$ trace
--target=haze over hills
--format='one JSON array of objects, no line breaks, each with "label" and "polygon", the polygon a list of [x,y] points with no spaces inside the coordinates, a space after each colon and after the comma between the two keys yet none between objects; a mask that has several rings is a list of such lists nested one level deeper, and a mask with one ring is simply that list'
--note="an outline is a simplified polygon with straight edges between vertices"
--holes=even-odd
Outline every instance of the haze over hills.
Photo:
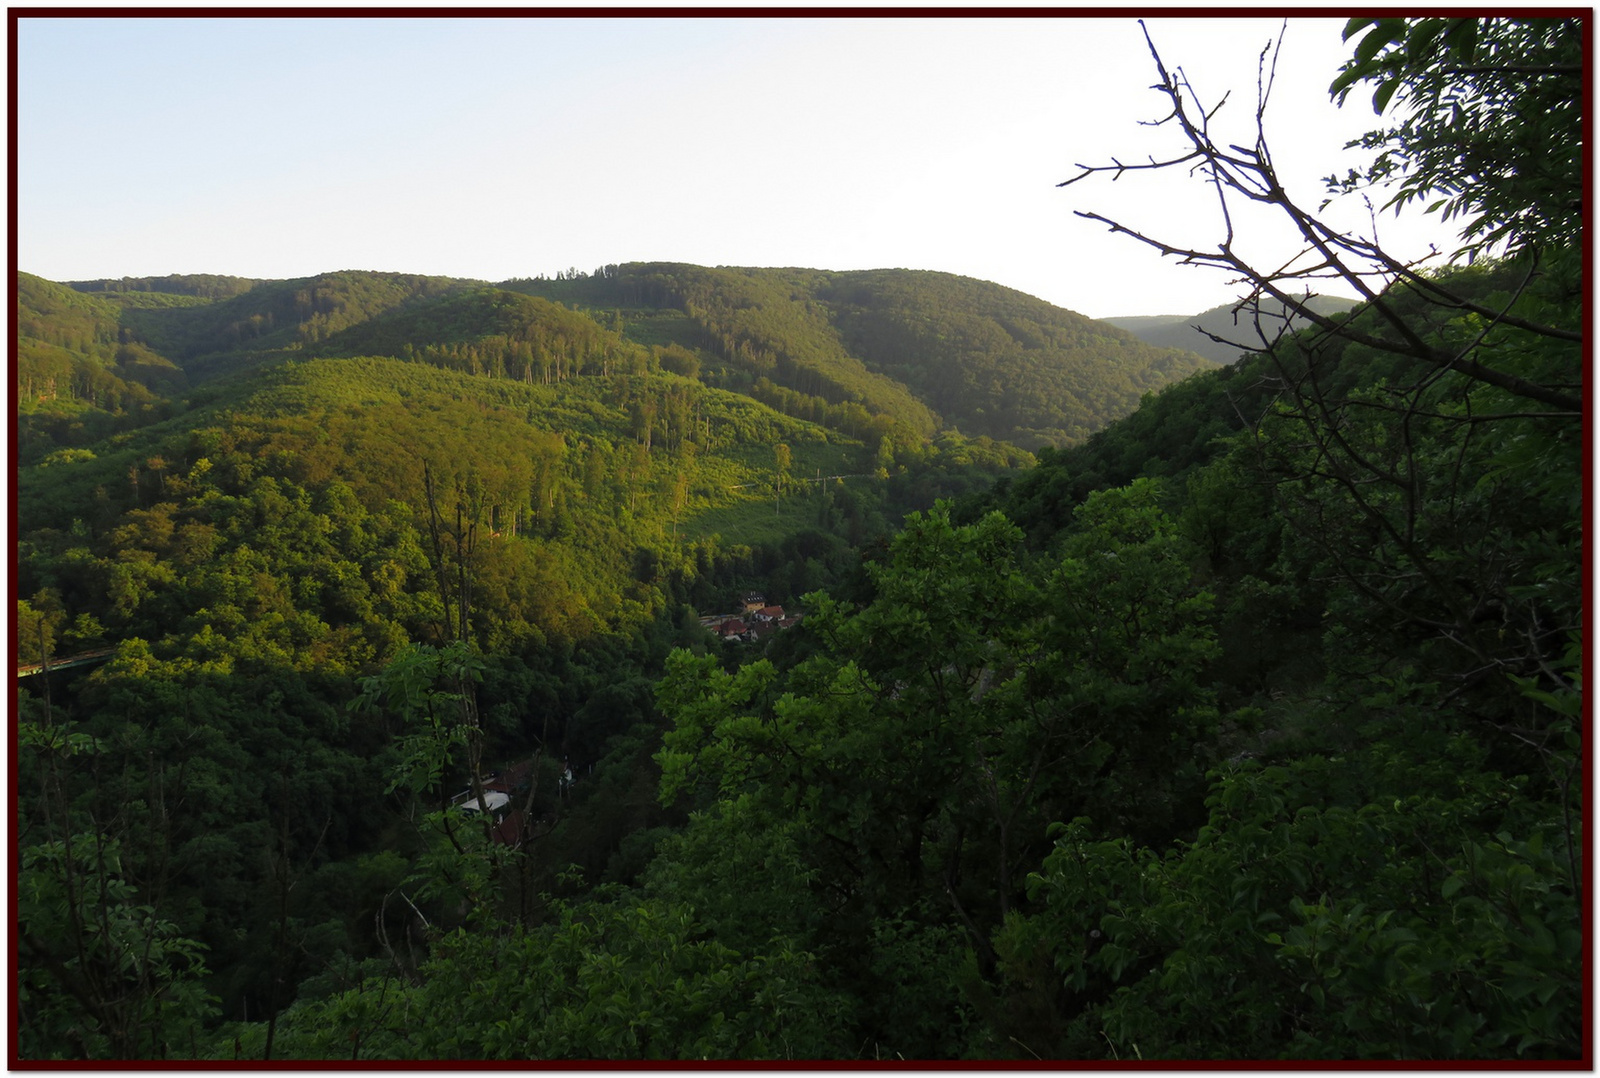
[{"label": "haze over hills", "polygon": [[[1245,314],[1235,314],[1235,304],[1223,304],[1196,315],[1127,316],[1104,319],[1107,323],[1126,330],[1147,343],[1159,347],[1184,349],[1219,364],[1231,364],[1260,341],[1256,329]],[[1272,336],[1286,328],[1300,328],[1305,319],[1282,317],[1282,306],[1268,300],[1263,303],[1263,330]],[[1318,295],[1310,298],[1307,305],[1319,314],[1343,313],[1357,306],[1356,301],[1340,297]],[[1275,307],[1280,313],[1275,316],[1270,313]]]}]

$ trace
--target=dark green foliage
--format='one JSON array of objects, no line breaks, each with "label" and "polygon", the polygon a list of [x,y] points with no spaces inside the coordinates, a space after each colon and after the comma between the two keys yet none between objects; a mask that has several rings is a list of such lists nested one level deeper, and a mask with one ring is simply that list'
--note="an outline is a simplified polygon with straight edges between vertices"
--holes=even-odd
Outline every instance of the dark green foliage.
[{"label": "dark green foliage", "polygon": [[[280,1047],[288,1058],[318,1060],[439,1060],[808,1059],[836,1057],[849,1049],[837,1032],[841,1001],[818,986],[812,957],[777,943],[743,955],[705,937],[688,908],[619,892],[575,906],[558,904],[552,924],[499,936],[460,932],[442,938],[415,985],[387,975],[363,978],[359,987],[324,1000],[299,1005],[286,1015]],[[260,1056],[261,1028],[239,1030],[239,1049],[247,1059]]]},{"label": "dark green foliage", "polygon": [[1347,191],[1393,181],[1397,187],[1388,206],[1433,199],[1428,209],[1463,222],[1464,253],[1551,251],[1576,244],[1582,224],[1584,157],[1582,130],[1585,43],[1591,31],[1582,18],[1492,18],[1488,17],[1354,18],[1345,26],[1345,39],[1361,38],[1330,89],[1342,102],[1362,82],[1373,85],[1373,112],[1393,115],[1392,125],[1372,132],[1351,144],[1379,151],[1365,171],[1327,180],[1331,190]]},{"label": "dark green foliage", "polygon": [[90,293],[102,293],[119,302],[138,304],[146,298],[163,297],[191,297],[202,300],[225,299],[248,291],[263,281],[214,274],[186,274],[157,277],[108,279],[67,282],[68,286],[79,292]]},{"label": "dark green foliage", "polygon": [[[674,656],[660,691],[662,708],[675,722],[661,753],[664,799],[687,790],[705,810],[653,878],[655,886],[692,900],[731,941],[752,930],[735,911],[759,906],[758,925],[775,926],[825,957],[839,987],[861,998],[854,1038],[912,1058],[946,1057],[974,1050],[961,1029],[973,1020],[951,944],[961,939],[992,974],[990,936],[1020,899],[1023,874],[1043,851],[1046,824],[1063,815],[1089,811],[1113,831],[1170,834],[1201,789],[1193,755],[1214,717],[1195,675],[1212,648],[1203,620],[1207,597],[1190,589],[1183,548],[1147,486],[1097,497],[1086,508],[1065,558],[1035,567],[1018,561],[1018,532],[996,515],[968,528],[952,528],[944,512],[911,517],[884,564],[868,566],[876,598],[856,613],[820,595],[809,597],[805,634],[819,644],[786,673],[761,660],[728,675],[711,657]],[[911,956],[929,949],[945,956],[905,1010],[928,1018],[911,1024],[890,1005],[896,971],[926,963]],[[738,869],[724,860],[734,830],[784,869],[772,882],[727,878]]]},{"label": "dark green foliage", "polygon": [[1030,447],[1077,442],[1129,407],[1143,394],[1200,369],[1193,355],[1176,349],[1149,349],[1125,334],[1020,293],[981,281],[927,272],[873,271],[835,275],[818,293],[830,306],[843,343],[873,369],[905,383],[949,423],[970,435],[982,435]]},{"label": "dark green foliage", "polygon": [[328,355],[385,355],[529,383],[548,384],[583,374],[643,373],[649,360],[641,348],[624,346],[619,334],[602,328],[592,319],[545,300],[491,288],[439,298],[390,316],[376,318],[332,335],[314,350]]},{"label": "dark green foliage", "polygon": [[398,274],[344,272],[288,281],[260,282],[250,289],[203,305],[150,308],[127,306],[121,318],[128,331],[164,355],[182,364],[196,380],[268,361],[276,351],[298,351],[321,342],[337,332],[409,305],[473,286],[473,282]]},{"label": "dark green foliage", "polygon": [[1340,757],[1309,756],[1262,769],[1250,761],[1218,778],[1198,839],[1162,854],[1122,841],[1098,841],[1083,820],[1064,827],[1029,892],[1043,907],[1036,917],[1014,921],[999,944],[1016,975],[1032,975],[1046,954],[1061,977],[1057,1006],[1083,1010],[1056,1045],[1034,1045],[1067,1055],[1111,1053],[1146,1059],[1330,1059],[1571,1058],[1579,1050],[1579,934],[1568,838],[1515,792],[1521,780],[1494,775],[1470,739],[1404,730],[1422,716],[1395,714],[1395,732],[1410,745],[1386,737]]}]

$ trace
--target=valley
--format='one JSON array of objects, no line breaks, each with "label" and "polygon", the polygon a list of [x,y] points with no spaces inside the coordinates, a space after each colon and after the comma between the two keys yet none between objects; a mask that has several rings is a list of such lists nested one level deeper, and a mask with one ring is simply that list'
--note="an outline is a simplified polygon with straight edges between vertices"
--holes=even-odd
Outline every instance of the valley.
[{"label": "valley", "polygon": [[[1577,159],[1585,18],[1353,18],[1332,94],[1359,86],[1409,109],[1370,140],[1391,157],[1333,186],[1392,180],[1466,222],[1455,255],[1421,270],[1311,221],[1274,181],[1269,154],[1213,145],[1177,83],[1163,83],[1199,158],[1292,214],[1323,257],[1309,268],[1247,269],[1242,309],[1097,321],[1000,285],[947,273],[630,263],[499,281],[345,269],[284,281],[202,274],[59,282],[17,273],[14,356],[14,1065],[376,1066],[644,1060],[1031,1066],[1444,1061],[1570,1067],[1589,1058],[1587,594],[1587,276]],[[1462,176],[1461,140],[1499,168],[1492,186]],[[1332,276],[1362,303],[1309,295]],[[1231,266],[1229,246],[1179,255]]]}]

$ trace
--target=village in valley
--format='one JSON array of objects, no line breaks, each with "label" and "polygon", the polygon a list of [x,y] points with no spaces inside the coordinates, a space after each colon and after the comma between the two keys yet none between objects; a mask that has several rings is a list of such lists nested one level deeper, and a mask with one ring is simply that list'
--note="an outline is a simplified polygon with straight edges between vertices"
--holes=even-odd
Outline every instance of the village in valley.
[{"label": "village in valley", "polygon": [[[538,761],[535,757],[480,776],[483,801],[469,785],[451,797],[451,807],[471,818],[486,809],[492,823],[491,842],[516,849],[531,836],[529,825],[533,823],[525,808],[531,800],[531,784]],[[699,618],[699,624],[726,642],[751,643],[791,627],[802,619],[802,613],[787,614],[781,605],[767,605],[763,594],[749,593],[744,597],[742,609],[737,612]],[[558,780],[558,794],[563,799],[567,798],[577,780],[570,763],[563,759]],[[548,814],[541,822],[548,826],[552,821]],[[524,801],[524,807],[518,807],[515,801]]]},{"label": "village in valley", "polygon": [[764,595],[751,593],[745,596],[742,610],[735,613],[708,616],[698,619],[701,626],[711,631],[724,641],[754,642],[791,627],[799,622],[803,615],[798,613],[787,616],[782,606],[766,604]]}]

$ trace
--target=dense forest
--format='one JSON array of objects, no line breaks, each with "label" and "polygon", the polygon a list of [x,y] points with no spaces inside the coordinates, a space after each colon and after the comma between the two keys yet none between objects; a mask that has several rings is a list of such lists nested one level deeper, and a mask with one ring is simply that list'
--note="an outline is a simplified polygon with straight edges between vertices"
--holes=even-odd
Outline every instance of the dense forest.
[{"label": "dense forest", "polygon": [[661,311],[673,316],[660,330],[686,345],[699,345],[720,357],[713,383],[738,389],[788,413],[827,422],[855,406],[892,418],[918,436],[943,426],[1032,448],[1078,441],[1136,406],[1141,396],[1206,366],[1189,350],[1148,346],[1131,334],[998,285],[942,273],[900,270],[833,272],[798,269],[707,268],[675,264],[628,264],[556,278],[505,282],[506,287],[576,303],[620,309],[652,320]]},{"label": "dense forest", "polygon": [[[203,276],[60,283],[18,275],[14,1061],[768,1060],[1581,1060],[1587,1058],[1582,554],[1584,273],[1580,94],[1586,19],[1352,19],[1335,95],[1374,95],[1373,166],[1328,184],[1358,193],[1377,183],[1463,221],[1460,257],[1424,272],[1357,239],[1307,225],[1324,260],[1363,301],[1346,311],[1311,302],[1294,272],[1234,267],[1253,289],[1232,314],[1258,345],[1220,366],[993,285],[940,274],[624,265],[505,283],[349,271],[289,282]],[[1211,143],[1201,106],[1153,54],[1168,101],[1221,190],[1262,191],[1300,222],[1265,153]]]}]

